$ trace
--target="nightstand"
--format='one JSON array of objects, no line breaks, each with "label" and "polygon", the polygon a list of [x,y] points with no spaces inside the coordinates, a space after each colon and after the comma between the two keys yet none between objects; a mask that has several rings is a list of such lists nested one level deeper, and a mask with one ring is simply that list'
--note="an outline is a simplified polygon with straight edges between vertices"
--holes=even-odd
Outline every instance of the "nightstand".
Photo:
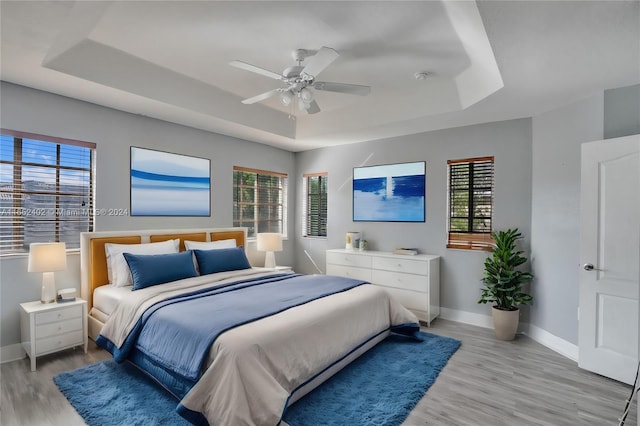
[{"label": "nightstand", "polygon": [[40,301],[28,302],[20,304],[21,342],[31,362],[31,371],[36,371],[36,357],[76,346],[82,345],[86,354],[88,341],[87,324],[87,305],[85,300],[79,298],[71,302],[42,304]]},{"label": "nightstand", "polygon": [[274,271],[279,272],[293,272],[293,270],[291,266],[277,266],[274,268]]}]

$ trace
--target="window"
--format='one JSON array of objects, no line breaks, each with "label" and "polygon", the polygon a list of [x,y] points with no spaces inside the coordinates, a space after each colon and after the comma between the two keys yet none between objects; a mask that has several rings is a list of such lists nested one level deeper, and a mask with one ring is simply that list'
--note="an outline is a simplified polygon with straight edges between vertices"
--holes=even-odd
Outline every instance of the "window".
[{"label": "window", "polygon": [[277,232],[286,236],[286,210],[287,188],[287,174],[281,173],[251,169],[234,166],[233,173],[234,186],[233,197],[233,226],[248,227],[248,237],[255,237],[257,233],[268,232]]},{"label": "window", "polygon": [[494,157],[489,157],[448,161],[449,195],[448,203],[449,207],[448,230],[448,248],[453,248],[477,250],[485,250],[490,248],[492,243],[491,233],[492,227],[494,172]]},{"label": "window", "polygon": [[92,231],[94,220],[93,205],[93,159],[95,144],[30,134],[2,129],[0,139],[0,254],[28,252],[30,242],[65,242],[68,249],[80,248],[80,232]]},{"label": "window", "polygon": [[327,237],[327,173],[319,173],[317,174],[305,174],[304,179],[305,195],[303,209],[304,214],[303,221],[303,236]]}]

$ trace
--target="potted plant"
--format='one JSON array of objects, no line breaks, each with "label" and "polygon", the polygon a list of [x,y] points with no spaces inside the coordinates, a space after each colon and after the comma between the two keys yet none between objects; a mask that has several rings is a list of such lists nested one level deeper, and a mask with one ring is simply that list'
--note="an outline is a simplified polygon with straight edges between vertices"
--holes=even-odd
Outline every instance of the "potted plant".
[{"label": "potted plant", "polygon": [[482,280],[484,286],[481,290],[481,297],[478,303],[493,303],[492,314],[496,338],[500,340],[513,340],[517,331],[519,319],[519,306],[532,301],[532,296],[522,291],[523,284],[533,279],[533,274],[516,269],[526,262],[527,258],[522,255],[523,252],[516,249],[516,242],[523,237],[518,229],[514,228],[503,231],[493,232],[494,245],[491,256],[484,261],[484,276]]}]

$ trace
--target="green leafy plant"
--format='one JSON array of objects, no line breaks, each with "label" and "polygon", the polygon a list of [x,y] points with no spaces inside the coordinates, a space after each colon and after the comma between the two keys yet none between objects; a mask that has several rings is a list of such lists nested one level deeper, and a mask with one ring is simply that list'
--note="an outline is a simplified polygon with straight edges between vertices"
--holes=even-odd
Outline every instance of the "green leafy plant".
[{"label": "green leafy plant", "polygon": [[526,257],[522,256],[523,252],[516,249],[516,241],[522,238],[521,233],[515,228],[504,231],[493,232],[492,236],[495,242],[492,255],[484,261],[484,277],[482,281],[485,285],[481,290],[481,299],[477,302],[484,304],[490,302],[494,303],[494,307],[501,310],[514,311],[521,305],[532,301],[532,296],[522,291],[522,284],[532,280],[533,274],[516,269],[527,261]]}]

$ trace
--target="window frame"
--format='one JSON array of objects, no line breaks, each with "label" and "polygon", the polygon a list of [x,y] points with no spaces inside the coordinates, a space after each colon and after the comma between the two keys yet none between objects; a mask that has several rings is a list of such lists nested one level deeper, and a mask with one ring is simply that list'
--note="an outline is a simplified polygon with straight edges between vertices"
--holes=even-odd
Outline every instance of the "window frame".
[{"label": "window frame", "polygon": [[[0,256],[27,254],[29,250],[25,245],[25,216],[20,212],[24,211],[24,196],[43,195],[55,197],[55,207],[54,217],[46,222],[54,222],[53,241],[60,242],[62,228],[61,224],[65,221],[65,214],[60,214],[61,205],[60,198],[66,196],[76,196],[80,194],[61,192],[61,171],[76,171],[87,172],[89,180],[87,203],[81,207],[91,213],[87,214],[88,224],[87,232],[93,231],[95,226],[95,159],[96,143],[89,142],[0,128],[0,135],[12,137],[13,157],[11,161],[0,160],[0,164],[9,165],[12,169],[13,178],[9,190],[0,190],[0,194],[10,194],[13,201],[11,209],[17,213],[8,215],[13,218],[10,225],[12,229],[13,241],[10,246],[5,248],[0,245]],[[22,183],[23,167],[35,167],[55,170],[55,192],[41,192],[25,189]],[[54,164],[23,162],[23,140],[25,140],[55,144],[56,159]],[[89,150],[89,168],[61,164],[64,159],[61,154],[63,145],[81,147]],[[77,237],[77,245],[75,239],[73,245],[78,247],[69,247],[66,251],[77,251],[80,247],[80,232],[86,231],[79,231]],[[32,242],[48,242],[52,239],[48,236],[45,240]],[[49,208],[42,208],[43,212]]]},{"label": "window frame", "polygon": [[[447,248],[454,249],[491,251],[494,243],[492,236],[493,227],[495,192],[495,160],[494,156],[488,156],[484,157],[479,157],[455,160],[448,160],[447,165]],[[452,178],[452,166],[466,164],[470,165],[469,169],[468,182],[467,188],[457,191],[468,192],[467,206],[468,216],[452,217],[452,200],[454,193]],[[474,202],[474,190],[479,190],[490,191],[490,217],[474,215],[476,205]],[[490,187],[485,186],[481,187],[474,187],[474,164],[491,163],[491,176]],[[453,219],[468,219],[466,231],[452,230],[451,223]],[[489,219],[489,231],[479,231],[474,228],[474,220],[485,220]]]},{"label": "window frame", "polygon": [[[233,226],[245,227],[249,228],[247,234],[248,240],[255,240],[258,232],[279,232],[283,238],[287,239],[287,215],[288,193],[288,174],[286,173],[256,169],[239,166],[233,166],[233,209],[232,216]],[[260,189],[258,176],[267,176],[280,178],[280,203],[259,203]],[[235,198],[238,193],[238,185],[235,172],[256,174],[253,186],[242,185],[243,188],[253,188],[254,192],[253,202],[244,202]],[[275,219],[270,218],[260,220],[257,207],[261,205],[266,205],[271,206],[276,205],[282,207],[280,209],[282,217]],[[241,206],[254,205],[254,214],[252,219],[255,232],[251,233],[251,228],[246,226],[246,221],[242,215],[243,210]],[[261,228],[258,223],[267,221],[279,223],[281,229],[278,231],[269,226],[267,230]],[[240,212],[240,216],[236,218],[236,209]],[[267,190],[267,187],[262,188]]]},{"label": "window frame", "polygon": [[[311,173],[303,175],[303,179],[304,195],[303,202],[302,231],[303,237],[318,238],[328,238],[328,225],[327,221],[328,211],[328,172],[321,172],[319,173]],[[310,179],[317,177],[319,179],[318,186],[318,194],[310,194]],[[310,200],[311,196],[318,196],[318,213],[315,215],[310,211],[311,204]],[[318,235],[312,234],[309,231],[311,220],[311,216],[315,216],[318,223]],[[324,235],[322,232],[322,223],[324,220]],[[323,192],[322,189],[323,185],[322,180],[325,181],[324,185],[325,191]],[[322,202],[323,200],[323,195],[324,193],[324,207]]]}]

